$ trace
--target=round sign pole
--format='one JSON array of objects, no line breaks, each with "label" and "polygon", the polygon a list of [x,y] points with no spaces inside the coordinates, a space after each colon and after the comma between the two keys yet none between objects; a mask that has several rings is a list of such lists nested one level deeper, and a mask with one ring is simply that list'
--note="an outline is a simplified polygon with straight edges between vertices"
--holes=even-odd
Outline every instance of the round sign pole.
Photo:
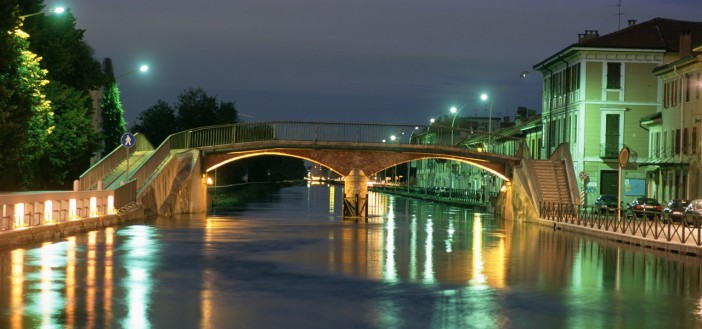
[{"label": "round sign pole", "polygon": [[135,144],[136,140],[135,136],[131,133],[127,132],[122,135],[120,139],[121,145],[127,148],[126,163],[126,181],[125,183],[129,181],[129,148],[130,148]]},{"label": "round sign pole", "polygon": [[622,168],[627,166],[629,161],[629,148],[625,146],[620,150],[618,158],[619,158],[618,179],[618,203],[617,220],[620,221],[621,219],[621,209],[619,209],[621,206],[621,181],[622,177],[621,172],[622,172]]}]

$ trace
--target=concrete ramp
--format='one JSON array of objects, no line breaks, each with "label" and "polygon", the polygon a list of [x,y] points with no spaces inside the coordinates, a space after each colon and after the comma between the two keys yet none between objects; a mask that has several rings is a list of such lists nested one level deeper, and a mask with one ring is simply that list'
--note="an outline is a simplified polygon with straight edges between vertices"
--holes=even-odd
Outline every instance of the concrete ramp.
[{"label": "concrete ramp", "polygon": [[174,153],[167,157],[159,168],[142,186],[137,192],[137,201],[143,205],[146,215],[161,215],[168,216],[179,213],[199,213],[207,211],[207,189],[206,180],[202,173],[202,160],[197,150],[189,150],[178,153]]},{"label": "concrete ramp", "polygon": [[155,151],[137,151],[131,154],[130,154],[128,162],[126,159],[119,164],[112,172],[103,178],[103,187],[106,189],[116,189],[123,183],[129,181],[127,174],[127,168],[129,171],[130,175],[138,171],[141,166]]}]

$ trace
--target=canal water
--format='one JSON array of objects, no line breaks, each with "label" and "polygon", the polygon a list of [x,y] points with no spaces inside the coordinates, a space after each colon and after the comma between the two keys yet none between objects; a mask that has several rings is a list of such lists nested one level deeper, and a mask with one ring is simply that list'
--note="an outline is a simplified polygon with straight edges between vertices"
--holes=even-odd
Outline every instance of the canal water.
[{"label": "canal water", "polygon": [[463,208],[374,193],[370,195],[369,221],[341,221],[341,187],[318,186],[288,188],[257,201],[239,207],[217,210],[215,214],[155,219],[119,228],[111,228],[25,249],[0,251],[0,328],[432,328],[694,328],[702,326],[701,262],[697,258],[668,254],[584,237],[546,227],[504,220]]}]

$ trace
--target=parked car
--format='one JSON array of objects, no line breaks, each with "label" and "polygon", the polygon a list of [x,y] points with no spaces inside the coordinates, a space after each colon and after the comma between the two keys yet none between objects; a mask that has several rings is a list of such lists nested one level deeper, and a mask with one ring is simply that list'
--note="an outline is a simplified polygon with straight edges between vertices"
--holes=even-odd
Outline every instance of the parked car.
[{"label": "parked car", "polygon": [[643,197],[637,197],[628,204],[627,209],[627,213],[630,215],[636,216],[636,218],[641,218],[652,219],[658,215],[660,219],[662,209],[660,204],[657,200],[653,198]]},{"label": "parked car", "polygon": [[689,203],[689,200],[677,199],[673,199],[668,202],[663,210],[664,213],[667,214],[671,221],[681,221],[684,216],[687,207]]},{"label": "parked car", "polygon": [[702,199],[696,199],[691,201],[690,201],[688,205],[685,210],[685,215],[684,217],[687,224],[695,227],[699,227],[702,220]]},{"label": "parked car", "polygon": [[618,207],[618,201],[617,196],[605,194],[601,194],[603,195],[598,196],[595,202],[595,207],[598,208],[599,213],[613,213],[615,214]]}]

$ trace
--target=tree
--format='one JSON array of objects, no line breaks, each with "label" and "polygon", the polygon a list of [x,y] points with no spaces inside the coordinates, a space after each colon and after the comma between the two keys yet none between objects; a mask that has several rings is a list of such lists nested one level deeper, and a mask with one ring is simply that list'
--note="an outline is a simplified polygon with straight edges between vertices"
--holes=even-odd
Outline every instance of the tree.
[{"label": "tree", "polygon": [[177,118],[179,125],[179,130],[184,130],[197,127],[234,123],[238,123],[238,114],[233,102],[224,102],[218,103],[216,96],[210,96],[201,88],[188,88],[181,93],[175,106],[174,106],[177,111]]},{"label": "tree", "polygon": [[138,115],[136,124],[132,127],[132,131],[144,134],[152,144],[156,146],[163,142],[169,135],[177,132],[177,122],[174,110],[164,101],[159,99],[156,104],[143,111]]},{"label": "tree", "polygon": [[124,114],[120,99],[120,93],[114,75],[111,59],[107,57],[103,63],[104,72],[108,83],[104,84],[101,105],[101,120],[100,124],[102,132],[103,142],[104,147],[103,154],[107,154],[120,145],[120,137],[126,132],[126,123],[123,116]]},{"label": "tree", "polygon": [[[41,158],[48,149],[48,137],[55,128],[51,106],[44,93],[44,88],[50,82],[46,79],[47,71],[40,66],[41,58],[29,50],[28,35],[21,28],[21,19],[14,18],[14,25],[3,34],[10,37],[0,41],[9,55],[1,60],[8,64],[0,75],[0,129],[1,144],[4,154],[0,163],[0,181],[3,189],[9,189],[13,190],[27,188],[33,185],[39,172],[39,163]],[[10,14],[17,15],[18,10],[9,10]],[[13,22],[2,17],[3,24]],[[9,3],[4,1],[0,5],[4,6]]]},{"label": "tree", "polygon": [[51,106],[44,93],[44,88],[49,82],[46,78],[46,70],[40,68],[40,62],[41,58],[27,49],[26,42],[27,34],[18,29],[15,33],[19,37],[19,42],[25,50],[21,51],[19,72],[20,78],[18,82],[20,90],[29,94],[31,115],[27,123],[27,139],[20,149],[21,156],[16,165],[17,172],[23,174],[14,176],[19,179],[18,183],[23,187],[28,188],[36,184],[38,175],[40,171],[39,164],[41,159],[49,148],[48,138],[55,129],[53,112]]},{"label": "tree", "polygon": [[94,130],[84,128],[92,124],[90,112],[90,107],[85,105],[92,102],[90,98],[82,92],[54,80],[47,88],[47,96],[53,99],[54,119],[56,124],[56,128],[47,140],[50,147],[40,162],[41,181],[41,187],[48,188],[59,188],[69,186],[75,178],[80,176],[90,164],[90,158],[101,143],[100,135]]},{"label": "tree", "polygon": [[238,123],[238,114],[233,102],[218,102],[217,97],[208,95],[202,88],[188,88],[181,93],[173,106],[169,106],[165,101],[159,99],[157,103],[139,114],[132,131],[145,134],[152,144],[159,145],[168,135],[191,128],[215,125]]},{"label": "tree", "polygon": [[[19,89],[19,82],[21,78],[19,72],[21,51],[17,36],[13,33],[0,33],[0,151],[0,188],[6,190],[16,189],[15,171],[15,165],[20,157],[20,151],[27,139],[27,126],[32,114],[30,103],[31,97]],[[15,0],[0,0],[0,31],[15,31],[19,26],[18,14],[19,9]]]},{"label": "tree", "polygon": [[[84,40],[84,30],[76,29],[76,19],[69,10],[59,16],[40,14],[26,18],[25,30],[30,34],[29,49],[43,58],[41,66],[48,71],[46,76],[51,82],[47,98],[56,108],[56,126],[53,132],[56,137],[48,138],[50,152],[40,159],[42,168],[51,163],[58,165],[48,171],[53,179],[42,179],[31,185],[40,188],[49,183],[53,186],[61,181],[62,187],[69,187],[71,182],[90,165],[90,159],[100,148],[100,143],[96,141],[97,126],[92,121],[95,113],[90,93],[101,87],[106,81],[101,69],[100,63],[93,58],[91,49]],[[41,0],[23,0],[20,5],[23,13],[33,13],[41,11],[44,6]],[[66,150],[72,150],[69,155]]]}]

